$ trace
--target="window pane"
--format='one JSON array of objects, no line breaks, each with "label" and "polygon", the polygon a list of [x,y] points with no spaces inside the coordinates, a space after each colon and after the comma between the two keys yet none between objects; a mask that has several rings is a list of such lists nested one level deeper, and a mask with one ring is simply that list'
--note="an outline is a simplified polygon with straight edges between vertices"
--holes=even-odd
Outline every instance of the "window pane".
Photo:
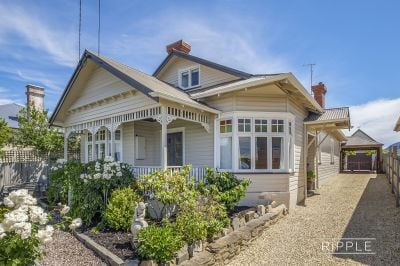
[{"label": "window pane", "polygon": [[267,148],[268,146],[267,141],[267,137],[256,137],[256,141],[255,145],[256,151],[255,157],[256,155],[255,162],[255,168],[258,169],[267,169],[268,150]]},{"label": "window pane", "polygon": [[119,143],[115,143],[115,153],[114,158],[116,161],[120,161],[121,159],[121,144]]},{"label": "window pane", "polygon": [[223,169],[231,169],[232,167],[232,138],[230,137],[224,137],[220,139],[220,168]]},{"label": "window pane", "polygon": [[267,120],[256,119],[255,122],[255,132],[267,132],[267,124],[268,124]]},{"label": "window pane", "polygon": [[187,71],[183,72],[181,74],[181,85],[183,88],[187,88],[189,84],[189,76]]},{"label": "window pane", "polygon": [[272,125],[271,130],[272,128],[272,132],[284,132],[284,120],[277,120],[273,119],[271,123]]},{"label": "window pane", "polygon": [[238,132],[251,132],[251,119],[238,119]]},{"label": "window pane", "polygon": [[90,133],[88,133],[88,137],[86,138],[88,138],[88,142],[91,142],[92,140],[92,134]]},{"label": "window pane", "polygon": [[191,86],[195,86],[199,85],[199,70],[197,69],[195,69],[191,71]]},{"label": "window pane", "polygon": [[92,145],[91,144],[87,146],[88,156],[88,161],[91,161],[92,159]]},{"label": "window pane", "polygon": [[232,120],[221,120],[220,123],[220,133],[231,133],[232,131]]},{"label": "window pane", "polygon": [[283,138],[279,137],[273,137],[272,140],[272,169],[283,169]]},{"label": "window pane", "polygon": [[115,133],[115,140],[121,140],[121,131],[120,130],[116,130]]},{"label": "window pane", "polygon": [[239,137],[239,169],[250,169],[251,167],[251,138],[249,137]]}]

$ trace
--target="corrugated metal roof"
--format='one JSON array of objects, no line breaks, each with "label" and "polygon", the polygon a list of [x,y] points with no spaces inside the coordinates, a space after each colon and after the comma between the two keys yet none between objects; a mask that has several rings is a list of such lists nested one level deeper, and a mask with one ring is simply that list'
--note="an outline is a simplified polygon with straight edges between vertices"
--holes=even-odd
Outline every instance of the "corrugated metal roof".
[{"label": "corrugated metal roof", "polygon": [[343,120],[347,120],[350,118],[349,113],[349,108],[347,107],[342,107],[338,108],[324,109],[324,112],[321,114],[314,113],[310,113],[308,117],[306,118],[305,118],[304,122],[316,122],[314,123],[329,121]]},{"label": "corrugated metal roof", "polygon": [[11,104],[0,105],[0,118],[2,118],[7,122],[9,127],[14,128],[19,128],[19,124],[18,121],[17,116],[19,112],[24,106],[14,103],[9,103]]},{"label": "corrugated metal roof", "polygon": [[378,142],[371,137],[363,131],[359,129],[349,137],[347,137],[347,141],[345,145],[342,147],[355,147],[360,146],[364,147],[373,146],[383,146],[383,144]]}]

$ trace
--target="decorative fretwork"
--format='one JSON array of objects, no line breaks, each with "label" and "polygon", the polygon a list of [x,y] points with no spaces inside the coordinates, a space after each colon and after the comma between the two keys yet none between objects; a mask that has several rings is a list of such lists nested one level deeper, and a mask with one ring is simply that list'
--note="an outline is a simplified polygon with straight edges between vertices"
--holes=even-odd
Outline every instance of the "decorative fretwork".
[{"label": "decorative fretwork", "polygon": [[153,107],[132,112],[113,116],[106,118],[100,119],[79,124],[68,127],[65,130],[66,136],[73,132],[83,133],[84,131],[88,131],[94,134],[102,127],[104,127],[111,131],[117,129],[120,124],[127,122],[136,121],[146,119],[153,119],[160,123],[160,124],[165,123],[168,125],[170,123],[174,120],[179,119],[199,123],[204,127],[207,132],[210,132],[209,117],[207,113],[200,111],[185,110],[184,108],[171,107],[169,106],[165,107],[165,112],[163,115],[161,106]]}]

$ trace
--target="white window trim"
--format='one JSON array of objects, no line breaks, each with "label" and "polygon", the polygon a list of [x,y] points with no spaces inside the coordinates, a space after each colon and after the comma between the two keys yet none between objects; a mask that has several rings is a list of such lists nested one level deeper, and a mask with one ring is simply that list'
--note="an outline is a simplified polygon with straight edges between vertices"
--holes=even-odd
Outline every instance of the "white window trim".
[{"label": "white window trim", "polygon": [[[178,83],[180,89],[186,90],[198,87],[202,86],[201,85],[201,74],[200,65],[197,65],[182,69],[179,69],[178,74]],[[194,86],[191,86],[191,71],[195,69],[198,69],[199,77],[199,84]],[[182,81],[181,74],[187,71],[189,72],[188,81],[188,87],[184,88],[182,85]]]},{"label": "white window trim", "polygon": [[335,148],[335,143],[334,139],[331,138],[330,140],[331,144],[330,142],[331,145],[330,156],[331,163],[332,165],[335,164],[334,156]]},{"label": "white window trim", "polygon": [[[289,156],[293,156],[293,168],[295,163],[294,151],[295,135],[295,117],[292,113],[284,112],[260,112],[238,111],[233,112],[229,112],[218,115],[220,116],[215,120],[214,127],[214,138],[215,142],[214,155],[214,166],[221,171],[228,171],[240,173],[243,172],[251,172],[258,173],[256,172],[281,173],[293,173],[294,169],[291,169]],[[264,136],[268,138],[268,166],[272,168],[272,137],[284,137],[283,148],[283,154],[284,158],[283,163],[283,169],[255,169],[255,136]],[[247,136],[251,134],[251,142],[252,164],[251,169],[239,169],[238,165],[239,163],[238,157],[239,155],[238,136]],[[232,136],[232,169],[219,169],[220,161],[220,137],[225,135],[228,136],[228,135]],[[251,118],[251,122],[252,132],[238,132],[237,118]],[[254,119],[264,119],[268,120],[268,128],[267,133],[255,132],[255,126]],[[219,133],[219,121],[227,119],[232,119],[232,133]],[[271,119],[283,119],[285,128],[283,132],[271,132]],[[289,136],[288,124],[289,120],[292,124],[292,134]],[[292,138],[291,146],[292,144],[292,155],[289,154],[289,138]]]},{"label": "white window trim", "polygon": [[[112,146],[112,140],[110,139],[109,141],[108,136],[108,135],[112,133],[107,129],[102,128],[98,130],[105,130],[105,140],[103,141],[99,141],[95,140],[95,145],[97,144],[104,143],[105,145],[105,156],[106,156],[110,153],[108,145],[110,143]],[[85,155],[84,159],[85,163],[89,162],[88,154],[89,150],[88,145],[93,145],[93,141],[88,142],[88,137],[91,132],[86,132],[84,140],[85,142]],[[123,131],[121,127],[115,130],[120,130],[120,140],[114,140],[114,144],[119,143],[120,143],[121,152],[120,157],[120,161],[123,162]],[[92,134],[92,139],[96,137],[98,131],[94,134]],[[96,155],[92,154],[92,161],[94,161],[94,156]],[[96,156],[96,160],[98,159]],[[95,150],[96,152],[96,147]]]}]

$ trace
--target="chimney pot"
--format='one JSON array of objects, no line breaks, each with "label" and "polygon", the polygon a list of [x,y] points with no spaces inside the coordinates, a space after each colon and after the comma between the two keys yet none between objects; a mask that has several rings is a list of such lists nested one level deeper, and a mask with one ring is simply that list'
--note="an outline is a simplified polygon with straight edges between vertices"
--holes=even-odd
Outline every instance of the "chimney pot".
[{"label": "chimney pot", "polygon": [[319,104],[322,108],[325,108],[325,95],[327,91],[327,89],[324,83],[323,82],[319,82],[317,85],[313,85],[312,87],[312,91],[314,95],[314,98]]},{"label": "chimney pot", "polygon": [[180,40],[166,46],[166,50],[168,54],[175,50],[188,54],[191,50],[191,45],[182,40]]},{"label": "chimney pot", "polygon": [[27,104],[28,109],[30,105],[32,105],[36,108],[35,109],[43,111],[44,109],[44,96],[45,96],[44,92],[44,88],[39,86],[29,84],[26,86]]}]

